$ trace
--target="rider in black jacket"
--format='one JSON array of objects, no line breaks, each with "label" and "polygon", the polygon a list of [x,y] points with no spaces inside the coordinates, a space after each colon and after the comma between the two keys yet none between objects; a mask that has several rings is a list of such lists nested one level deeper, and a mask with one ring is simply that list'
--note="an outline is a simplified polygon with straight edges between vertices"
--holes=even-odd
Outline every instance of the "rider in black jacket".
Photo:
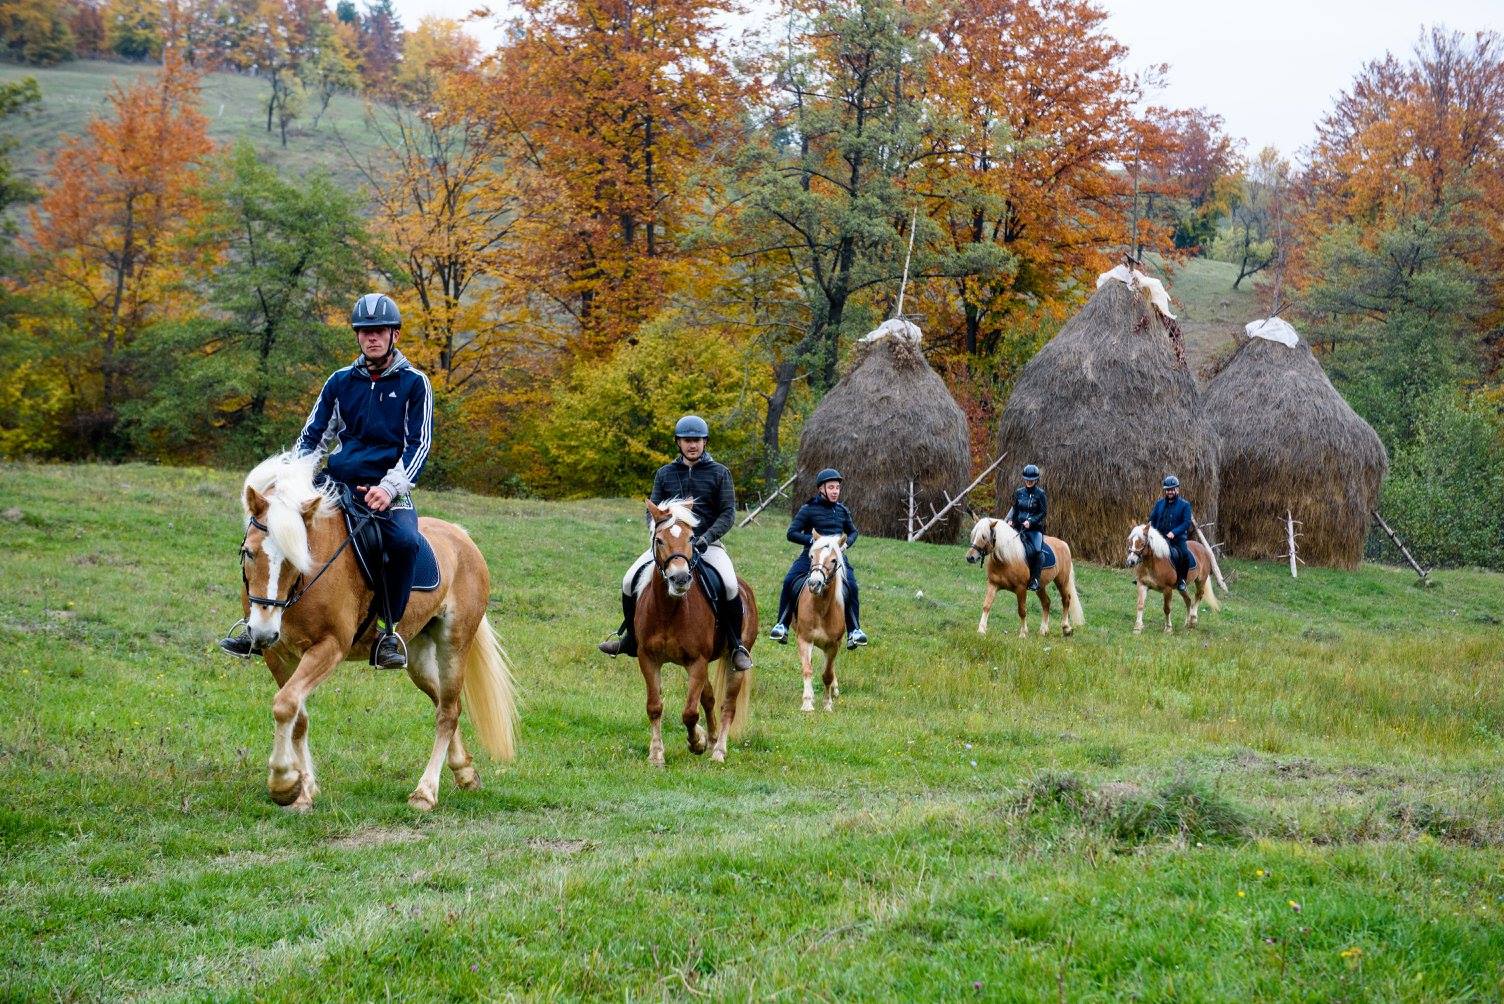
[{"label": "rider in black jacket", "polygon": [[1029,464],[1022,471],[1024,486],[1017,489],[1014,494],[1009,519],[1010,525],[1019,532],[1024,547],[1029,573],[1028,589],[1036,591],[1039,587],[1039,576],[1043,557],[1042,540],[1047,513],[1047,499],[1044,490],[1037,486],[1040,473],[1037,465]]},{"label": "rider in black jacket", "polygon": [[[783,582],[778,618],[770,633],[770,637],[782,644],[786,644],[789,623],[794,613],[794,589],[798,580],[810,572],[811,566],[809,550],[815,536],[832,536],[846,534],[845,549],[849,549],[855,542],[859,534],[848,508],[839,501],[843,480],[841,474],[832,467],[818,473],[816,495],[798,511],[787,530],[787,539],[804,547],[793,563]],[[869,639],[859,626],[860,616],[858,588],[851,562],[848,557],[844,562],[845,571],[844,594],[848,650],[867,644]]]}]

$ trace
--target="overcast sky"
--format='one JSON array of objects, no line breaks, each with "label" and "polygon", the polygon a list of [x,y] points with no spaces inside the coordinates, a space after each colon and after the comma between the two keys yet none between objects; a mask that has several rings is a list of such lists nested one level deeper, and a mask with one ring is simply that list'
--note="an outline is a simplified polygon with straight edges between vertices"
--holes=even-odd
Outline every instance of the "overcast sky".
[{"label": "overcast sky", "polygon": [[[1424,25],[1439,24],[1467,32],[1504,27],[1504,0],[1262,0],[1228,3],[1217,0],[1097,0],[1111,14],[1108,29],[1129,48],[1126,68],[1136,71],[1157,63],[1170,64],[1166,87],[1154,100],[1175,107],[1203,107],[1224,117],[1229,134],[1246,139],[1250,155],[1269,144],[1292,156],[1314,138],[1313,125],[1364,63],[1389,51],[1407,55]],[[439,0],[394,0],[406,26],[412,27],[426,13],[458,18],[480,3]],[[494,32],[475,30],[488,41],[495,41]],[[505,10],[504,0],[495,0],[491,9]],[[751,1],[765,11],[775,5]]]}]

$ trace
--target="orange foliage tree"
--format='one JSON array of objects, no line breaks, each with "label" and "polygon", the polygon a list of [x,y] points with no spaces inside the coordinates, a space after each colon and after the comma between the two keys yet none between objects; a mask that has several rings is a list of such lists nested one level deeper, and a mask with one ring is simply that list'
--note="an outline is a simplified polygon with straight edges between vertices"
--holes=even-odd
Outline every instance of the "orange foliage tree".
[{"label": "orange foliage tree", "polygon": [[[32,284],[39,293],[68,304],[51,325],[38,325],[39,335],[78,338],[85,345],[75,389],[84,425],[108,437],[125,390],[121,356],[152,316],[172,309],[178,263],[172,259],[174,232],[190,224],[198,209],[193,183],[198,165],[211,148],[205,118],[199,111],[198,79],[170,54],[161,72],[115,89],[109,98],[112,115],[91,121],[83,136],[66,141],[57,153],[41,204],[31,212],[33,258],[39,270]],[[58,325],[71,326],[72,331],[56,331]]]}]

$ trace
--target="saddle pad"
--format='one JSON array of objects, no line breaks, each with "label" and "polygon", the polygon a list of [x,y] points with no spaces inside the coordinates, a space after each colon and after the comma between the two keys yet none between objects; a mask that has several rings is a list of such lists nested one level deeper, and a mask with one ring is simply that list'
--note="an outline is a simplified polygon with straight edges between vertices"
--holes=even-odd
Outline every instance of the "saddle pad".
[{"label": "saddle pad", "polygon": [[[379,559],[379,529],[374,520],[358,520],[347,508],[344,512],[347,530],[351,537],[357,563],[368,587],[374,588],[376,583],[372,570]],[[420,542],[415,567],[413,591],[434,591],[440,584],[440,574],[436,556],[427,538],[420,533]]]},{"label": "saddle pad", "polygon": [[1055,566],[1057,561],[1055,553],[1051,547],[1045,542],[1041,542],[1041,570],[1051,568]]},{"label": "saddle pad", "polygon": [[415,567],[413,590],[426,592],[436,590],[440,584],[440,573],[436,556],[427,538],[420,534],[420,545]]}]

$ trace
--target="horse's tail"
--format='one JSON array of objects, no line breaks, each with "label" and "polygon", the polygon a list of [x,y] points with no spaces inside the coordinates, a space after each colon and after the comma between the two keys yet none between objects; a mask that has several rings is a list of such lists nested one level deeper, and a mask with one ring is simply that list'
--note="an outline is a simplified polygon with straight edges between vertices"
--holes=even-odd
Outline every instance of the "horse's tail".
[{"label": "horse's tail", "polygon": [[465,657],[462,693],[473,726],[482,744],[492,756],[508,762],[514,758],[518,716],[514,683],[506,656],[487,617],[483,617]]},{"label": "horse's tail", "polygon": [[[744,673],[734,710],[734,714],[727,735],[732,738],[738,738],[745,730],[750,714],[750,703],[753,686],[753,669],[748,669]],[[731,673],[729,655],[718,660],[714,684],[716,694],[721,695],[728,693]]]},{"label": "horse's tail", "polygon": [[1066,586],[1069,599],[1069,607],[1068,616],[1072,625],[1079,627],[1085,625],[1084,610],[1076,586],[1076,576],[1073,562],[1072,562]]},{"label": "horse's tail", "polygon": [[1208,569],[1202,580],[1205,586],[1204,599],[1213,610],[1217,612],[1221,612],[1221,606],[1217,597],[1208,562]]}]

